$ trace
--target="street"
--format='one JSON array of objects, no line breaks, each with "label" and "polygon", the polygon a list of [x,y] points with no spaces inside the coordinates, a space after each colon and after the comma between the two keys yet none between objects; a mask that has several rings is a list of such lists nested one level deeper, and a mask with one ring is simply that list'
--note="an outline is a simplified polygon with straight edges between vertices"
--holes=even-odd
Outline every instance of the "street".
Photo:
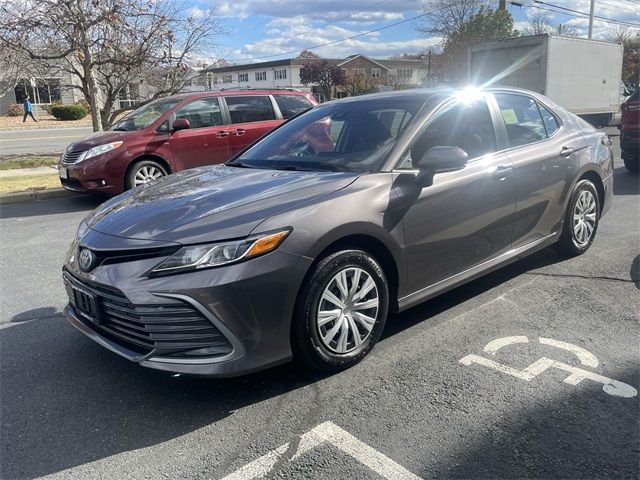
[{"label": "street", "polygon": [[[549,248],[389,319],[380,342],[362,363],[336,375],[323,375],[289,364],[240,378],[216,380],[178,376],[142,368],[110,352],[75,330],[60,314],[67,300],[60,276],[64,254],[81,219],[104,199],[83,196],[0,206],[1,257],[0,362],[2,442],[0,478],[225,478],[250,479],[266,474],[273,478],[638,478],[640,474],[640,405],[637,391],[640,387],[639,313],[640,309],[640,189],[638,178],[624,170],[615,136],[616,158],[613,206],[601,222],[593,247],[583,256],[567,260]],[[49,136],[49,132],[15,132],[15,141],[2,134],[0,156],[7,141],[23,142],[32,154],[37,137]],[[73,139],[59,137],[37,146],[51,154]],[[527,368],[544,357],[549,368]]]},{"label": "street", "polygon": [[61,154],[69,143],[73,141],[88,135],[94,131],[91,127],[78,127],[76,128],[63,128],[23,130],[11,131],[2,131],[0,135],[0,156],[9,155],[32,155],[49,154],[54,155]]}]

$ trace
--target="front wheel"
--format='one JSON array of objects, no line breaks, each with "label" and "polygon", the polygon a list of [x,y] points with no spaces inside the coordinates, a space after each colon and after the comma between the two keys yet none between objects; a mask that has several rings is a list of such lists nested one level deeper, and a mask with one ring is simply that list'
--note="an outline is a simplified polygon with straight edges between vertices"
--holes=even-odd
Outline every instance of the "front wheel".
[{"label": "front wheel", "polygon": [[134,163],[129,170],[125,182],[126,189],[130,189],[142,185],[146,184],[159,178],[167,175],[167,171],[163,166],[156,162],[151,160],[145,160]]},{"label": "front wheel", "polygon": [[344,250],[332,254],[319,261],[312,269],[302,288],[297,302],[292,331],[292,348],[296,359],[316,369],[333,372],[349,368],[363,359],[373,347],[378,340],[384,327],[388,311],[389,291],[387,280],[383,270],[374,258],[364,251],[356,250]]},{"label": "front wheel", "polygon": [[575,256],[580,255],[585,252],[591,245],[595,237],[599,222],[600,214],[600,204],[598,194],[595,185],[589,180],[584,179],[578,182],[575,187],[566,210],[562,233],[558,241],[555,246],[559,252],[568,256]]},{"label": "front wheel", "polygon": [[638,154],[634,156],[627,156],[623,157],[623,161],[626,169],[630,172],[634,173],[638,173],[640,166],[640,154]]}]

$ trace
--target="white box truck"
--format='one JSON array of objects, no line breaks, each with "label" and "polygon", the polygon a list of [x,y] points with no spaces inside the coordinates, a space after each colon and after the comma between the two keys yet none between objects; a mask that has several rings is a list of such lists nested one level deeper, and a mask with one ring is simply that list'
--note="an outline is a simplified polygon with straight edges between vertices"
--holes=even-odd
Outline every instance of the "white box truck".
[{"label": "white box truck", "polygon": [[468,48],[468,80],[476,85],[509,86],[531,90],[545,95],[560,105],[597,126],[608,125],[619,110],[623,92],[621,79],[623,55],[623,46],[619,44],[572,37],[545,34],[541,35],[521,37],[475,45]]}]

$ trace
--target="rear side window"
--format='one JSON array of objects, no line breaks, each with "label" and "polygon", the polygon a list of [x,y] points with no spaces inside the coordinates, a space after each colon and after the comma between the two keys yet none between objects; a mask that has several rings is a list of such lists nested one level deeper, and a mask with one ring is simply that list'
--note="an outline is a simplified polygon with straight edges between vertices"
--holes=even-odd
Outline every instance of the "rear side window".
[{"label": "rear side window", "polygon": [[268,96],[230,96],[225,98],[229,111],[231,122],[235,124],[273,120],[275,119],[275,114],[270,100]]},{"label": "rear side window", "polygon": [[222,117],[218,98],[208,98],[194,101],[179,109],[176,113],[176,119],[185,119],[189,121],[190,129],[217,126],[222,125]]},{"label": "rear side window", "polygon": [[559,129],[558,123],[556,118],[547,108],[540,104],[538,104],[539,109],[542,116],[543,121],[546,131],[548,137],[550,137]]},{"label": "rear side window", "polygon": [[302,96],[296,95],[273,95],[284,119],[288,119],[312,107],[311,103],[307,99]]},{"label": "rear side window", "polygon": [[495,97],[504,120],[510,144],[511,147],[520,146],[546,139],[546,133],[545,126],[536,102],[531,98],[523,95],[503,94],[496,94]]}]

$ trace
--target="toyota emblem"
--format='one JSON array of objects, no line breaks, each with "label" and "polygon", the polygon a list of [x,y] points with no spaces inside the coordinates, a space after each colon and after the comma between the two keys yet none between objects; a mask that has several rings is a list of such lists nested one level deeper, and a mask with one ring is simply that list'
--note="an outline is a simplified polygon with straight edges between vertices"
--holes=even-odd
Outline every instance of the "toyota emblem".
[{"label": "toyota emblem", "polygon": [[90,271],[93,267],[95,260],[95,254],[91,250],[87,249],[81,249],[78,256],[78,265],[82,271],[86,272]]}]

